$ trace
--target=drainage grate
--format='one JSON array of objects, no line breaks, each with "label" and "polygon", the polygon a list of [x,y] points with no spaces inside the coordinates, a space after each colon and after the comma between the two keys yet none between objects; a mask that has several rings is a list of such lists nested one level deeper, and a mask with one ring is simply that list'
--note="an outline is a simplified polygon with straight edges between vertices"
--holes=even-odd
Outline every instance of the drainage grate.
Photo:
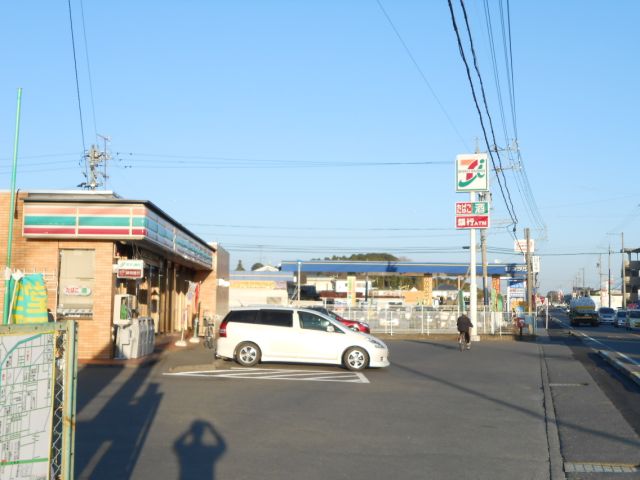
[{"label": "drainage grate", "polygon": [[621,464],[612,464],[590,463],[578,463],[564,462],[564,471],[567,473],[635,473],[640,472],[640,468],[637,466]]}]

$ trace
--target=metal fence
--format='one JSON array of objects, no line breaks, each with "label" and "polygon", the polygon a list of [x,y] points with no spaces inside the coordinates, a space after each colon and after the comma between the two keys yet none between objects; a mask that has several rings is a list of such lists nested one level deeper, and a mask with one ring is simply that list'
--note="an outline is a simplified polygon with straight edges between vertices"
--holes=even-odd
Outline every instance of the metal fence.
[{"label": "metal fence", "polygon": [[[347,319],[368,323],[372,333],[399,334],[453,334],[457,333],[456,321],[461,312],[454,308],[438,308],[419,306],[386,306],[378,308],[374,306],[368,307],[352,307],[335,305],[330,307],[334,312]],[[484,335],[496,335],[511,334],[513,330],[513,322],[510,314],[503,312],[491,312],[487,310],[479,309],[477,313],[477,333]]]},{"label": "metal fence", "polygon": [[43,478],[55,480],[74,478],[73,466],[74,450],[77,370],[77,323],[72,321],[54,323],[0,326],[0,450],[4,453],[0,466],[0,478],[22,479]]}]

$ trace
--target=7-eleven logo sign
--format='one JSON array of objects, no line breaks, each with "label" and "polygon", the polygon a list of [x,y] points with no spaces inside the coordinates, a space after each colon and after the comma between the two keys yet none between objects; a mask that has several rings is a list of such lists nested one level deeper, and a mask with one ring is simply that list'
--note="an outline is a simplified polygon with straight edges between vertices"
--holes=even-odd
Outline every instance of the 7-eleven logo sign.
[{"label": "7-eleven logo sign", "polygon": [[456,192],[484,191],[488,191],[489,187],[488,182],[489,174],[488,176],[487,154],[464,154],[456,156]]}]

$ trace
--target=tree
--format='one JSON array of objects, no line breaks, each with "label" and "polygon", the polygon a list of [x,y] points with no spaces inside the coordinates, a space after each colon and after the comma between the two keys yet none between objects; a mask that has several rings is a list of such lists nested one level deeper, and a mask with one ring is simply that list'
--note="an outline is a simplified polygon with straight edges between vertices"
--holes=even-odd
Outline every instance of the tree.
[{"label": "tree", "polygon": [[236,268],[236,271],[245,271],[245,269],[242,264],[242,261],[240,260],[239,259],[238,264]]},{"label": "tree", "polygon": [[265,265],[261,264],[263,263],[257,262],[253,264],[251,268],[252,271],[258,270],[258,269],[263,267]]}]

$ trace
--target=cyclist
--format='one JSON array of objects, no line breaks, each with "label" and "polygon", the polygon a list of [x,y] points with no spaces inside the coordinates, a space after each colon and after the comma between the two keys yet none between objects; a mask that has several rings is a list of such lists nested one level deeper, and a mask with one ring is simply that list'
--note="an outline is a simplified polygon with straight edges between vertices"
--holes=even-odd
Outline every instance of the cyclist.
[{"label": "cyclist", "polygon": [[467,350],[471,349],[470,348],[470,338],[469,329],[474,327],[469,317],[463,312],[457,319],[457,328],[460,333],[464,333],[465,337],[465,341]]}]

